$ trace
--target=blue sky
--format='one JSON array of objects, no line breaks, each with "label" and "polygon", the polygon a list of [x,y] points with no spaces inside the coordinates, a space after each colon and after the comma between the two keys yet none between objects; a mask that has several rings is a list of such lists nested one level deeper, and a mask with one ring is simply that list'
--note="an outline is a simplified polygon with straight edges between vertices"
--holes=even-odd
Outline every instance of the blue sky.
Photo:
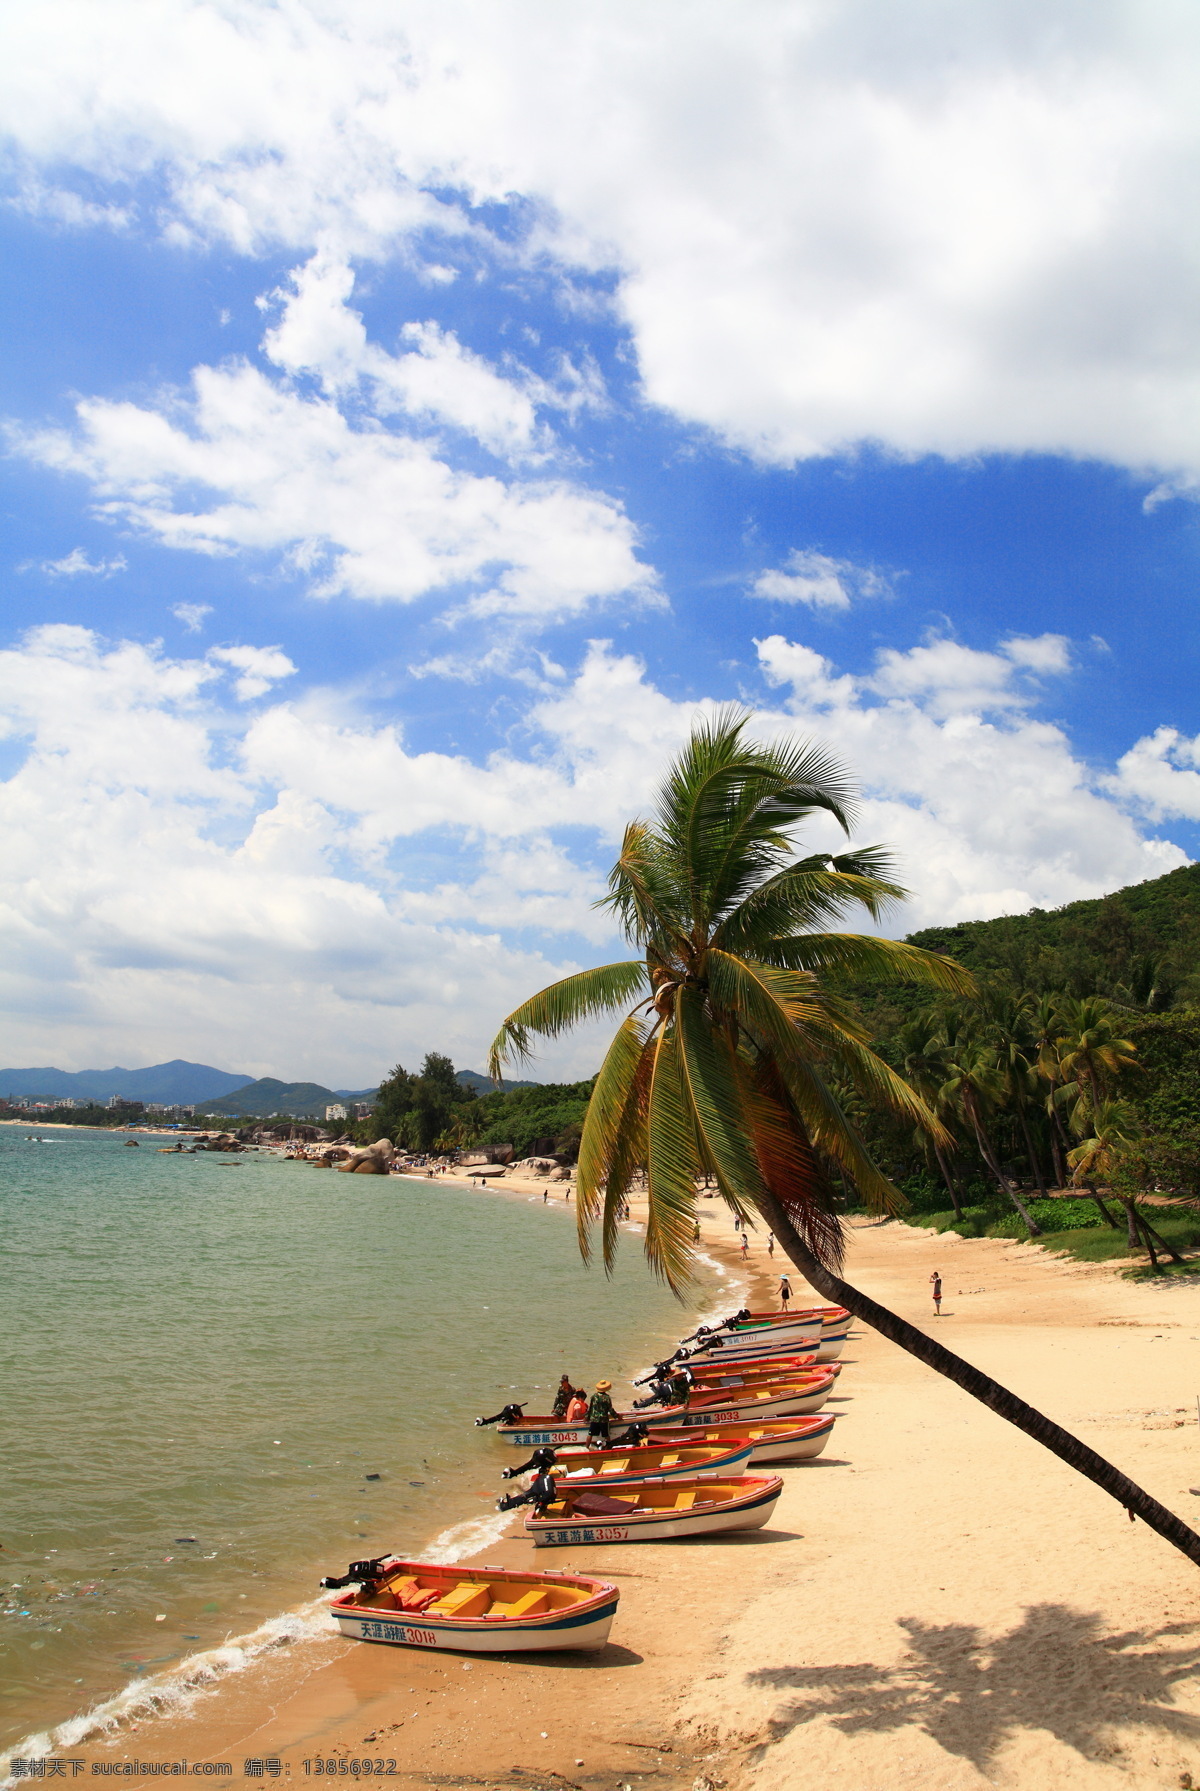
[{"label": "blue sky", "polygon": [[[8,962],[0,981],[5,1061],[77,1068],[186,1056],[241,1070],[359,1085],[433,1047],[475,1066],[500,1017],[526,993],[575,966],[619,954],[592,904],[623,821],[648,803],[660,768],[703,706],[740,699],[762,734],[817,734],[862,781],[858,837],[890,841],[914,898],[888,930],[1060,904],[1187,863],[1200,840],[1200,717],[1196,717],[1198,273],[1186,241],[1197,162],[1196,24],[1172,6],[913,8],[765,3],[739,25],[718,5],[576,11],[541,5],[126,4],[91,10],[51,1],[7,13],[7,204],[1,213],[6,621],[0,672]],[[598,1041],[588,1035],[544,1058],[539,1074],[586,1073]]]}]

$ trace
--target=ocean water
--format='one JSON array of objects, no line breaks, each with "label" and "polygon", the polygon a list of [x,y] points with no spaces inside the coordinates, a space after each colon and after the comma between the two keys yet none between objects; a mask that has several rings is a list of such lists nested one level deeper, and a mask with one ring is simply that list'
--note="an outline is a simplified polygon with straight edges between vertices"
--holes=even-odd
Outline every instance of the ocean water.
[{"label": "ocean water", "polygon": [[[135,1151],[110,1134],[58,1131],[30,1144],[23,1128],[0,1127],[0,1550],[0,1752],[151,1679],[167,1682],[195,1657],[232,1665],[280,1632],[302,1630],[322,1573],[343,1571],[349,1558],[384,1552],[466,1551],[499,1531],[492,1507],[512,1452],[472,1421],[515,1397],[540,1407],[564,1370],[578,1381],[627,1379],[681,1333],[688,1315],[642,1265],[639,1237],[627,1237],[615,1279],[579,1263],[571,1206],[505,1198],[427,1180],[343,1176],[263,1156],[161,1155],[149,1138]],[[713,1267],[709,1298],[723,1308],[738,1292]]]}]

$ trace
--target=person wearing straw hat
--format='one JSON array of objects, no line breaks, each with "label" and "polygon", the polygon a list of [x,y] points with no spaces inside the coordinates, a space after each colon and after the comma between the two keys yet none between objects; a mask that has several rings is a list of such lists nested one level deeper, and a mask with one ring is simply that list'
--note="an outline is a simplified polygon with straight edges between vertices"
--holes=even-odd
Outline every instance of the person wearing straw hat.
[{"label": "person wearing straw hat", "polygon": [[610,1396],[612,1384],[610,1380],[600,1380],[595,1385],[595,1390],[588,1403],[588,1446],[606,1447],[609,1443],[611,1422],[616,1412]]}]

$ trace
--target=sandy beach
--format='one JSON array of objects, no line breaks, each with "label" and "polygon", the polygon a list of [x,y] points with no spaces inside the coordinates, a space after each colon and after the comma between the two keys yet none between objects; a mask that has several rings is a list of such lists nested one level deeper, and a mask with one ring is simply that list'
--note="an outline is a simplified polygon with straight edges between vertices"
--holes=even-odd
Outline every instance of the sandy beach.
[{"label": "sandy beach", "polygon": [[[306,1777],[305,1762],[395,1761],[397,1786],[726,1786],[735,1791],[834,1785],[857,1791],[902,1787],[1176,1787],[1200,1778],[1200,1584],[1191,1565],[1091,1485],[888,1343],[857,1329],[831,1409],[840,1420],[824,1458],[790,1470],[772,1528],[737,1538],[539,1553],[535,1564],[602,1572],[623,1590],[611,1646],[596,1656],[474,1661],[322,1639],[278,1650],[196,1699],[188,1713],[147,1721],[69,1750],[86,1760],[232,1760],[278,1755],[293,1777]],[[1110,1268],[1069,1263],[1022,1245],[863,1222],[852,1229],[849,1275],[1088,1440],[1186,1519],[1199,1520],[1200,1286],[1122,1282]],[[519,1533],[485,1549],[483,1559],[509,1566],[535,1562],[531,1546]],[[935,1266],[945,1278],[943,1317],[934,1321],[927,1280]],[[481,1443],[481,1488],[495,1479],[497,1448]],[[778,1274],[756,1242],[750,1268]],[[719,1249],[734,1254],[722,1221]]]}]

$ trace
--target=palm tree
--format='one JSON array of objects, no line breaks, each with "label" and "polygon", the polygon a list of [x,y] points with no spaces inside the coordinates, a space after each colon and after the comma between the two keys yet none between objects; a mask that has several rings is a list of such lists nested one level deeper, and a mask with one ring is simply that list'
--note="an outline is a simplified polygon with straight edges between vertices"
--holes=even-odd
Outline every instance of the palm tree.
[{"label": "palm tree", "polygon": [[1059,1072],[1062,1085],[1057,1097],[1060,1103],[1075,1102],[1070,1124],[1079,1132],[1088,1115],[1102,1102],[1122,1075],[1138,1068],[1135,1044],[1118,1036],[1118,1023],[1109,1003],[1103,997],[1087,997],[1059,1007],[1064,1031],[1058,1042]]},{"label": "palm tree", "polygon": [[980,1153],[1000,1188],[1019,1213],[1030,1237],[1041,1235],[1041,1228],[1025,1206],[1003,1169],[986,1125],[988,1113],[1004,1101],[1006,1092],[1004,1073],[993,1047],[967,1033],[946,1063],[946,1080],[942,1089],[943,1099],[960,1106],[974,1133]]},{"label": "palm tree", "polygon": [[1046,1188],[1040,1159],[1029,1124],[1029,1104],[1038,1092],[1037,1048],[1034,1039],[1035,1001],[1029,994],[1014,995],[1002,990],[990,990],[984,1002],[988,1031],[996,1051],[998,1065],[1004,1078],[1006,1099],[1017,1118],[1031,1170],[1040,1194],[1045,1198]]},{"label": "palm tree", "polygon": [[[1085,1117],[1091,1133],[1068,1155],[1075,1184],[1084,1188],[1104,1211],[1096,1186],[1101,1177],[1111,1185],[1122,1160],[1135,1146],[1139,1130],[1136,1114],[1130,1103],[1117,1099],[1100,1100]],[[1137,1195],[1118,1186],[1111,1189],[1126,1212],[1128,1246],[1132,1254],[1144,1240],[1153,1266],[1157,1268],[1156,1242],[1162,1246],[1176,1263],[1184,1261],[1177,1250],[1154,1230],[1136,1205]]]},{"label": "palm tree", "polygon": [[[935,1111],[944,1124],[947,1118],[946,1105],[939,1097],[945,1080],[943,1054],[946,1040],[935,1032],[935,1020],[928,1015],[919,1015],[901,1027],[897,1036],[903,1069],[908,1081]],[[913,1138],[927,1142],[932,1151],[950,1198],[956,1218],[962,1219],[962,1212],[957,1190],[950,1171],[948,1158],[955,1141],[947,1148],[922,1127],[918,1127]]]},{"label": "palm tree", "polygon": [[840,766],[814,746],[755,746],[744,739],[746,720],[726,711],[698,729],[667,774],[654,820],[628,826],[606,898],[639,956],[567,977],[522,1004],[504,1021],[490,1053],[493,1077],[507,1059],[529,1057],[534,1036],[556,1037],[579,1021],[628,1009],[605,1056],[586,1115],[579,1159],[577,1205],[582,1253],[588,1258],[592,1227],[600,1220],[605,1264],[611,1265],[618,1236],[617,1216],[636,1172],[646,1169],[649,1212],[644,1246],[651,1264],[677,1292],[690,1279],[698,1176],[708,1171],[735,1212],[758,1212],[792,1262],[824,1299],[841,1305],[1051,1449],[1200,1564],[1200,1537],[1103,1458],[969,1364],[841,1278],[844,1238],[830,1183],[829,1165],[842,1169],[874,1210],[895,1210],[902,1199],[874,1164],[829,1087],[827,1074],[840,1076],[895,1113],[938,1134],[939,1122],[913,1090],[869,1049],[863,1028],[835,986],[869,978],[914,982],[960,996],[973,992],[969,975],[950,961],[886,939],[814,930],[859,903],[874,917],[899,892],[877,850],[793,857],[792,833],[817,812],[847,828],[852,792]]}]

